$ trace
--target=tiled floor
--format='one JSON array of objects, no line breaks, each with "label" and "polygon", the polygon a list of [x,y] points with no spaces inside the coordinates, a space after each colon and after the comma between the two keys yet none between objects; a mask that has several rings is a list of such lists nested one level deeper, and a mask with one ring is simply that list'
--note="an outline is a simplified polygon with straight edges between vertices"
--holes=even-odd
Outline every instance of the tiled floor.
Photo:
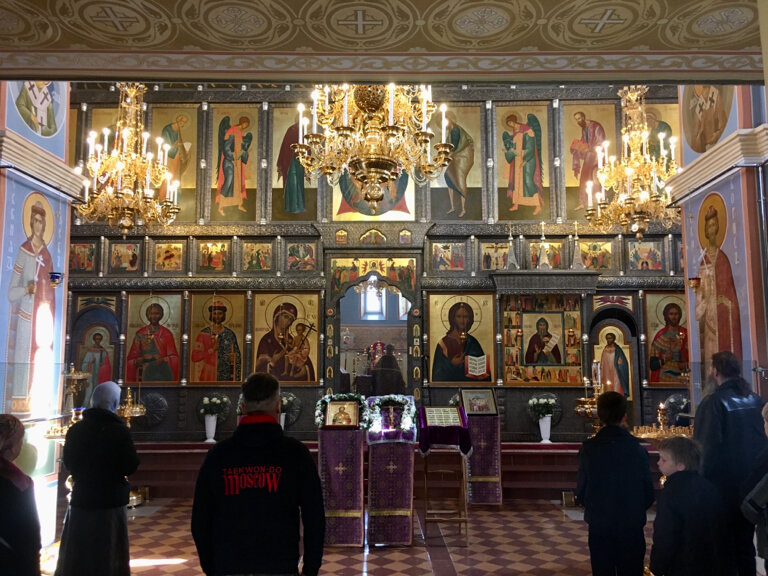
[{"label": "tiled floor", "polygon": [[[457,525],[429,524],[429,531],[425,539],[420,519],[414,521],[414,543],[412,547],[326,548],[321,576],[425,576],[431,574],[438,576],[522,575],[547,576],[586,576],[590,574],[586,526],[577,510],[564,510],[557,503],[540,500],[508,501],[501,510],[494,508],[470,509],[468,546],[463,534],[459,535]],[[200,576],[201,572],[189,528],[191,501],[187,499],[155,500],[136,509],[129,521],[132,573],[138,575],[157,576],[169,574],[180,576]],[[645,532],[650,539],[651,527],[650,521]]]}]

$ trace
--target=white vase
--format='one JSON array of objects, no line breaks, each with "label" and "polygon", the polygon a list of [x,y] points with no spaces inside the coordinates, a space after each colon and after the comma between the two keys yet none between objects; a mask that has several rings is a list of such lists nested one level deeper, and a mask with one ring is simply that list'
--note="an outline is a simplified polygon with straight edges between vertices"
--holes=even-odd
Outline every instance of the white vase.
[{"label": "white vase", "polygon": [[216,442],[214,438],[216,430],[217,420],[217,415],[206,414],[204,417],[206,440],[205,438],[205,443],[214,443]]},{"label": "white vase", "polygon": [[551,427],[551,415],[547,415],[542,417],[538,422],[541,436],[542,438],[541,443],[551,443],[550,439]]}]

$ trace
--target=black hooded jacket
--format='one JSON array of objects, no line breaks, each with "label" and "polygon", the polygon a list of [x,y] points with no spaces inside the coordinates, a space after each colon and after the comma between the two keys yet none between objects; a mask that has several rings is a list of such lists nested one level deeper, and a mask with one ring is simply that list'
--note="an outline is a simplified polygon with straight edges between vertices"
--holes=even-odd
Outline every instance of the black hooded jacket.
[{"label": "black hooded jacket", "polygon": [[308,449],[300,441],[286,436],[273,418],[266,416],[246,416],[231,437],[216,444],[207,455],[201,468],[196,484],[191,527],[203,571],[209,576],[246,573],[283,574],[296,573],[299,560],[300,518],[303,523],[304,549],[303,576],[316,576],[321,566],[325,528],[325,520],[322,491],[317,469]]}]

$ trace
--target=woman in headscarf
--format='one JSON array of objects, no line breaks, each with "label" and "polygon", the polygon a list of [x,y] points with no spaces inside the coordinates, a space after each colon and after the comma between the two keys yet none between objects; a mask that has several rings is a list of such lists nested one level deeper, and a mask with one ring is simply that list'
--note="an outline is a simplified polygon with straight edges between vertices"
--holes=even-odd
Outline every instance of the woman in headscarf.
[{"label": "woman in headscarf", "polygon": [[120,403],[120,388],[115,382],[107,381],[95,387],[91,401],[91,408],[84,412],[83,420],[74,424],[67,432],[63,453],[63,462],[74,478],[70,504],[66,514],[55,576],[109,575],[114,576],[130,576],[126,506],[129,500],[130,486],[126,478],[137,469],[139,462],[128,428],[115,413]]},{"label": "woman in headscarf", "polygon": [[24,434],[24,426],[16,417],[8,414],[0,414],[0,572],[17,576],[40,576],[39,564],[41,543],[40,526],[35,501],[33,481],[13,463],[21,451]]}]

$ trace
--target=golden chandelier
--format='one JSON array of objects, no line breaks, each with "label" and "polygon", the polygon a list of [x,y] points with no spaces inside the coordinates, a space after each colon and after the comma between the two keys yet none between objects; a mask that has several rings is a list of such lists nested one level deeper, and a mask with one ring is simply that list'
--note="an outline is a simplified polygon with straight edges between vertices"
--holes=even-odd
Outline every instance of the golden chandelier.
[{"label": "golden chandelier", "polygon": [[383,185],[398,178],[403,173],[408,173],[418,183],[437,178],[451,161],[452,144],[446,142],[445,105],[441,106],[442,118],[442,137],[432,152],[431,143],[434,133],[427,127],[435,108],[431,96],[431,87],[413,86],[348,85],[317,87],[312,93],[312,106],[309,117],[304,116],[304,106],[299,104],[299,141],[291,146],[303,167],[310,172],[326,175],[332,185],[336,185],[345,170],[362,185],[362,196],[374,213],[384,195]]},{"label": "golden chandelier", "polygon": [[[658,133],[658,150],[652,150],[656,145],[646,121],[645,102],[646,86],[634,85],[621,89],[617,94],[621,97],[622,113],[622,156],[620,160],[609,153],[607,141],[596,148],[598,163],[597,175],[601,189],[595,194],[596,208],[593,203],[592,182],[587,186],[588,202],[586,216],[588,221],[606,231],[620,223],[625,232],[633,232],[638,239],[642,239],[651,220],[658,221],[666,228],[680,222],[680,208],[670,206],[671,198],[665,182],[679,170],[675,157],[676,137],[668,138],[669,147],[665,149],[665,132]],[[613,197],[609,203],[606,197],[606,190],[613,190]]]},{"label": "golden chandelier", "polygon": [[152,152],[148,141],[150,134],[144,130],[144,112],[146,107],[142,100],[147,87],[139,83],[118,83],[120,94],[118,117],[113,139],[109,127],[102,130],[103,140],[95,131],[90,133],[87,141],[89,147],[86,165],[92,180],[84,180],[84,203],[76,207],[87,221],[108,220],[110,226],[118,227],[124,236],[135,225],[158,223],[165,225],[172,223],[180,210],[178,203],[178,181],[171,182],[172,176],[167,167],[169,145],[160,138],[156,139],[156,154]]}]

